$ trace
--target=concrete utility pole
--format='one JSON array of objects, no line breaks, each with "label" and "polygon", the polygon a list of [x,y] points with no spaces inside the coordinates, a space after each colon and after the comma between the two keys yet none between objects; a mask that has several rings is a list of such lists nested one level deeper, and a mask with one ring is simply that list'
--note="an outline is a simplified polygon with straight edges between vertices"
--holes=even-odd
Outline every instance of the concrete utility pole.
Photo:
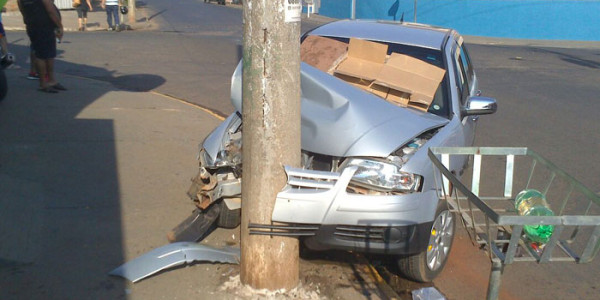
[{"label": "concrete utility pole", "polygon": [[241,245],[241,282],[254,288],[274,290],[283,288],[290,289],[297,285],[299,274],[299,257],[298,240],[294,238],[275,237],[256,235],[249,235],[248,223],[271,224],[271,217],[276,195],[286,183],[284,165],[299,166],[301,158],[300,149],[300,57],[299,48],[301,0],[245,0],[243,7],[244,34],[243,49],[243,159]]},{"label": "concrete utility pole", "polygon": [[136,22],[136,15],[135,11],[136,9],[136,5],[135,0],[129,0],[128,3],[128,8],[129,12],[128,13],[129,19],[129,24],[134,25]]}]

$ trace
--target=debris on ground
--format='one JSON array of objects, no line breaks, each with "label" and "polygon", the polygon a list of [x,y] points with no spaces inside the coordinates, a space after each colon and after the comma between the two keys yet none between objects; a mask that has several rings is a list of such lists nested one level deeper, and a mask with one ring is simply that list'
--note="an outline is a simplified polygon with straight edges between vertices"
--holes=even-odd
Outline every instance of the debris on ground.
[{"label": "debris on ground", "polygon": [[324,300],[328,298],[321,296],[318,287],[314,291],[309,287],[305,287],[301,282],[296,288],[289,290],[282,289],[274,291],[270,291],[266,289],[255,289],[247,285],[242,284],[239,275],[235,276],[231,276],[219,289],[221,291],[225,291],[233,294],[233,299],[249,299],[256,300],[279,299],[297,299],[320,300]]}]

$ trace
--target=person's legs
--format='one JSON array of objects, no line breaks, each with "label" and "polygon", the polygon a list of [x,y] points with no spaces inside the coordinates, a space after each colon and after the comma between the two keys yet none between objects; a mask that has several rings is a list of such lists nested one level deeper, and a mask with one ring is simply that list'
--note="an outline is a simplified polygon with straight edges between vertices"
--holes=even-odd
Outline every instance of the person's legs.
[{"label": "person's legs", "polygon": [[82,28],[83,19],[82,21],[83,16],[83,12],[80,5],[76,10],[78,15],[78,30],[81,31],[82,31],[83,27]]},{"label": "person's legs", "polygon": [[54,58],[49,58],[44,60],[44,64],[45,64],[48,76],[46,84],[49,86],[53,86],[57,84],[58,83],[55,78],[54,75]]},{"label": "person's legs", "polygon": [[107,5],[106,8],[106,13],[112,15],[112,19],[116,22],[114,22],[114,28],[111,21],[107,25],[113,29],[115,29],[119,27],[119,24],[121,24],[119,21],[119,6],[115,5]]},{"label": "person's legs", "polygon": [[39,85],[41,90],[47,91],[49,89],[67,90],[61,85],[60,85],[54,76],[54,64],[55,58],[42,59],[35,57],[35,63],[36,67],[39,71],[40,76],[39,81]]},{"label": "person's legs", "polygon": [[1,55],[2,57],[8,54],[8,42],[7,44],[6,34],[2,23],[0,20],[0,39]]},{"label": "person's legs", "polygon": [[46,82],[45,83],[46,76],[48,76],[45,60],[35,57],[34,61],[35,67],[38,71],[39,75],[39,85],[41,89],[48,88],[48,86]]},{"label": "person's legs", "polygon": [[119,13],[119,8],[118,6],[114,6],[114,13],[113,11],[116,27],[119,27],[120,26]]},{"label": "person's legs", "polygon": [[28,31],[31,40],[35,55],[35,65],[40,77],[40,89],[47,92],[57,92],[55,91],[50,91],[51,87],[57,85],[54,75],[54,59],[56,55],[56,41],[53,29],[51,28],[40,28],[42,29]]},{"label": "person's legs", "polygon": [[30,44],[30,66],[29,73],[27,77],[27,78],[32,80],[36,80],[40,78],[39,74],[36,70],[35,63],[35,57],[33,48]]},{"label": "person's legs", "polygon": [[3,57],[8,54],[8,45],[7,40],[5,35],[0,34],[1,35],[0,40],[0,47],[2,48],[1,51],[1,56]]},{"label": "person's legs", "polygon": [[83,11],[83,18],[82,18],[83,20],[82,31],[85,31],[86,30],[87,22],[87,9]]},{"label": "person's legs", "polygon": [[112,16],[112,6],[106,6],[105,8],[107,16],[107,21],[109,29],[109,30],[113,27]]}]

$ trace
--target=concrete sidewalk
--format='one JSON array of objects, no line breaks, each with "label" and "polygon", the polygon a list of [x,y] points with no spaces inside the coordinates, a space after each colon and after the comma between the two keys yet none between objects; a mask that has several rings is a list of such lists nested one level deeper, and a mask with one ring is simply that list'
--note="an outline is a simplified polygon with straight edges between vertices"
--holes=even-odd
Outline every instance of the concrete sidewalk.
[{"label": "concrete sidewalk", "polygon": [[[108,272],[125,262],[167,243],[165,234],[192,211],[193,206],[185,194],[191,178],[197,171],[197,145],[221,121],[198,107],[152,92],[135,92],[121,90],[106,82],[59,74],[59,80],[70,90],[53,94],[37,91],[38,82],[26,79],[27,68],[17,66],[6,70],[9,87],[8,95],[0,104],[0,226],[0,279],[0,299],[211,299],[252,298],[242,286],[232,284],[239,273],[238,265],[202,263],[167,271],[132,285],[123,278],[109,276]],[[352,262],[352,257],[331,257],[324,261],[319,257],[301,261],[301,277],[304,289],[311,295],[335,299],[386,299],[386,293],[361,262]],[[231,230],[217,229],[202,242],[216,247],[239,246],[239,228]]]},{"label": "concrete sidewalk", "polygon": [[[182,275],[190,270],[172,272],[174,277],[164,276],[151,288],[129,287],[123,279],[109,277],[106,272],[146,251],[166,243],[164,233],[188,214],[191,208],[184,198],[190,176],[195,172],[196,145],[220,121],[200,109],[153,93],[124,91],[116,89],[109,83],[61,75],[59,80],[70,90],[56,94],[37,92],[37,82],[25,79],[26,69],[13,68],[6,70],[9,84],[8,96],[0,103],[0,237],[4,242],[0,243],[0,299],[118,299],[127,294],[138,294],[140,299],[159,294],[184,296],[181,291],[196,293],[185,285]],[[198,288],[214,289],[221,274],[212,270]],[[208,269],[223,267],[215,264]],[[192,277],[199,276],[196,268]]]}]

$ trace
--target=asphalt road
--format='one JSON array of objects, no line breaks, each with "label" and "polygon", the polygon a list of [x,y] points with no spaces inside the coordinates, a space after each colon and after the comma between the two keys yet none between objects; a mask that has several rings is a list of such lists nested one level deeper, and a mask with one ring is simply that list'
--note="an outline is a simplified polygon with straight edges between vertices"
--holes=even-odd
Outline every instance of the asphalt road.
[{"label": "asphalt road", "polygon": [[[597,176],[600,158],[600,99],[600,49],[560,48],[553,47],[468,44],[484,95],[498,99],[499,109],[495,115],[480,117],[476,144],[482,146],[526,146],[545,156],[596,192],[600,191],[600,182]],[[70,33],[61,44],[57,67],[58,72],[106,81],[122,89],[134,91],[152,90],[201,105],[223,116],[234,110],[229,101],[229,83],[231,74],[241,56],[241,13],[240,9],[187,0],[174,2],[170,1],[147,0],[146,17],[160,24],[161,31]],[[502,286],[510,288],[513,297],[526,299],[569,299],[573,298],[588,299],[597,297],[600,269],[598,259],[588,265],[557,263],[548,265],[518,264],[506,267]],[[11,50],[21,58],[27,57],[27,38],[23,32],[12,32],[10,36]],[[317,22],[304,24],[303,31],[315,26]],[[64,65],[61,60],[70,61]]]},{"label": "asphalt road", "polygon": [[[600,182],[597,175],[600,165],[600,102],[598,96],[600,90],[600,49],[577,49],[530,46],[510,46],[470,45],[470,49],[484,95],[495,97],[500,105],[495,115],[481,117],[475,144],[482,146],[526,146],[539,153],[573,176],[595,192],[600,192]],[[513,290],[512,295],[520,298],[535,299],[597,299],[598,279],[600,275],[599,259],[589,264],[579,265],[564,263],[555,263],[544,265],[529,263],[515,264],[507,267],[502,279],[504,287]],[[600,210],[594,209],[593,214],[599,214]]]}]

